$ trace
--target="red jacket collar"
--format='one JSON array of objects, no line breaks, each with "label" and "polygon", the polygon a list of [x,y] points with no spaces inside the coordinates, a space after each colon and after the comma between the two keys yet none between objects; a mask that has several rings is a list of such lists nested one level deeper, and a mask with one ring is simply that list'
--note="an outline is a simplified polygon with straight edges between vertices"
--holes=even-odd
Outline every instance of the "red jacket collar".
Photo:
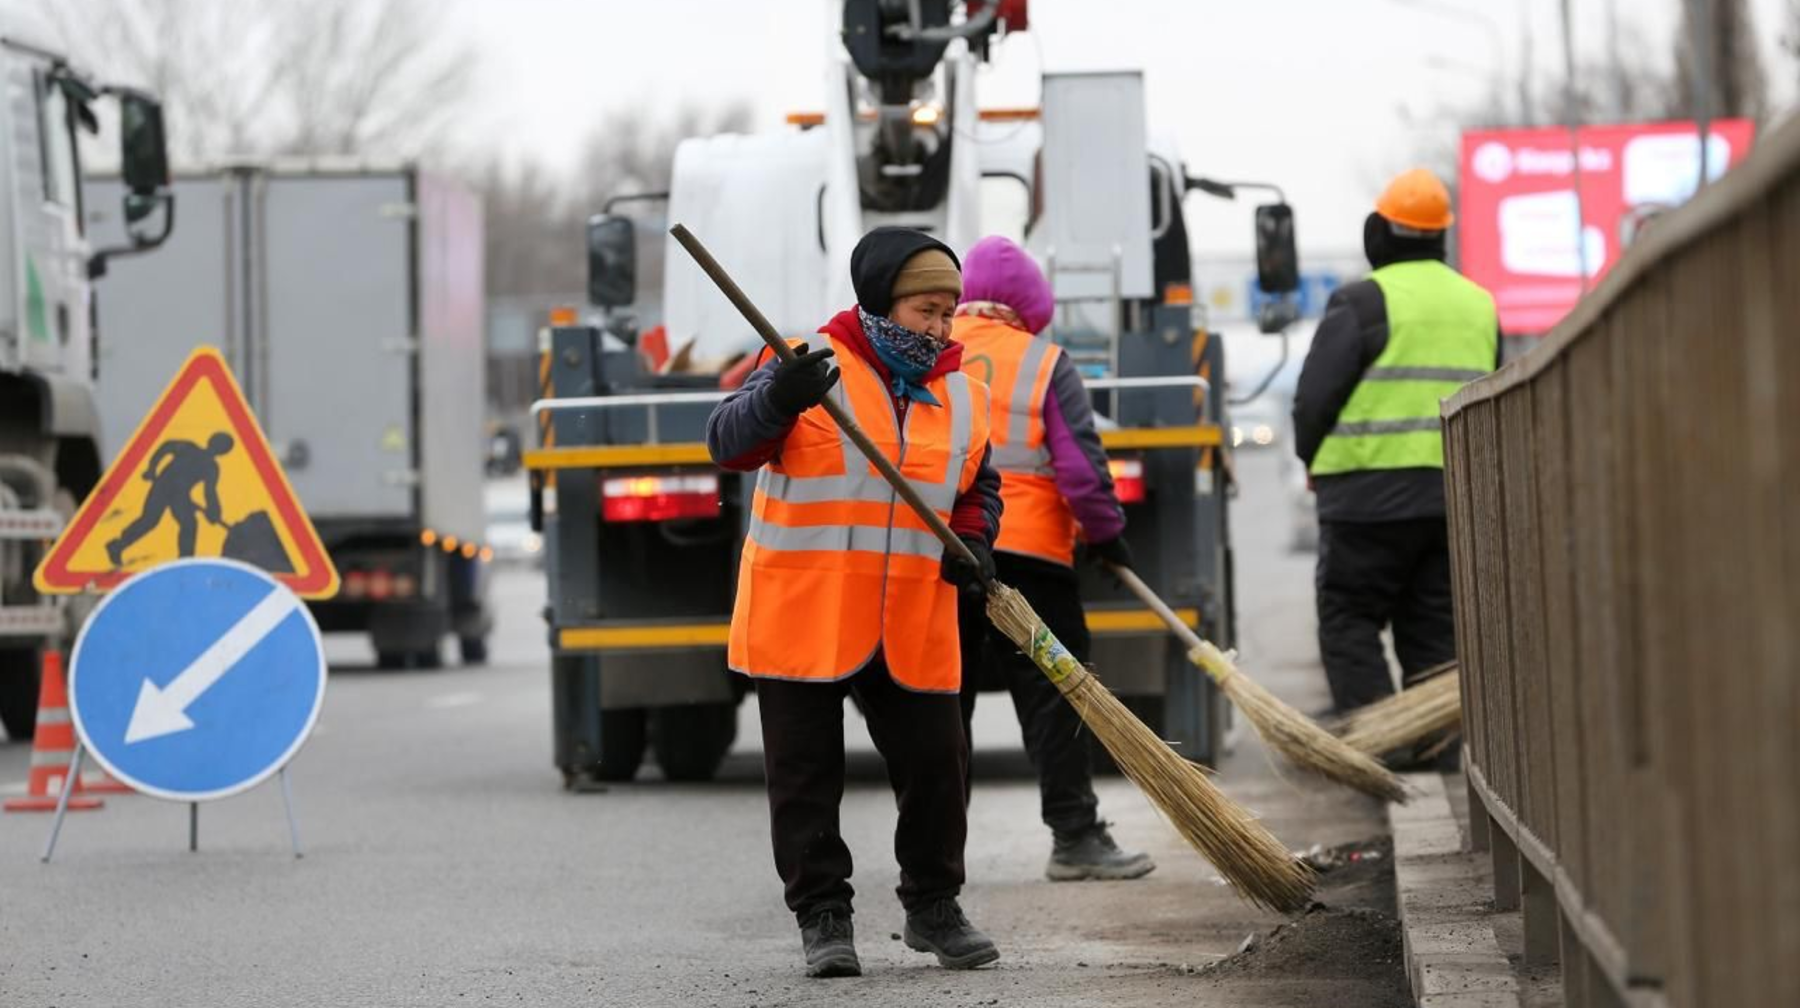
[{"label": "red jacket collar", "polygon": [[[875,370],[885,385],[892,378],[865,336],[856,307],[838,313],[821,330],[852,350]],[[963,346],[951,340],[940,353],[932,369],[924,378],[925,382],[961,369]]]}]

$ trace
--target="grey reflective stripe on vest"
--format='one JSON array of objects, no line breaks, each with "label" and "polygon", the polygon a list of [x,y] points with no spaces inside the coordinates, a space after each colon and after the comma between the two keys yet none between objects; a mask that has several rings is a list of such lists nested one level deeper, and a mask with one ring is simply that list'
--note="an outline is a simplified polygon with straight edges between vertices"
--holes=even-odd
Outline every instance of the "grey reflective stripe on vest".
[{"label": "grey reflective stripe on vest", "polygon": [[1482,370],[1430,367],[1376,367],[1368,369],[1363,376],[1364,381],[1438,381],[1466,383],[1485,376],[1490,372]]},{"label": "grey reflective stripe on vest", "polygon": [[[942,543],[928,531],[869,525],[827,525],[783,526],[752,514],[748,533],[760,548],[775,551],[853,551],[924,556],[935,559],[942,555]],[[798,477],[775,472],[766,465],[758,475],[758,488],[767,498],[793,504],[861,502],[903,507],[892,487],[878,474],[872,472],[870,464],[849,434],[839,427],[839,438],[846,475]],[[927,504],[943,516],[953,511],[973,425],[972,393],[966,377],[959,372],[945,376],[951,411],[950,449],[943,481],[914,480],[913,485]],[[831,393],[848,414],[851,410],[843,379],[838,382]]]},{"label": "grey reflective stripe on vest", "polygon": [[[958,370],[945,376],[952,414],[949,457],[942,485],[950,491],[949,501],[940,510],[948,510],[954,507],[954,500],[963,467],[967,459],[972,427],[972,398],[968,377]],[[940,506],[934,500],[933,507]]]},{"label": "grey reflective stripe on vest", "polygon": [[1031,399],[1036,373],[1049,349],[1049,344],[1041,339],[1032,338],[1020,362],[1008,404],[1008,444],[1025,446],[1029,435],[1029,417],[1034,404]]},{"label": "grey reflective stripe on vest", "polygon": [[1034,449],[1029,446],[1030,415],[1035,405],[1032,395],[1036,374],[1051,347],[1044,339],[1032,338],[1021,360],[1007,403],[1007,443],[993,445],[993,463],[998,470],[1046,477],[1053,474],[1049,451],[1042,446]]},{"label": "grey reflective stripe on vest", "polygon": [[1054,474],[1048,449],[1041,447],[1034,449],[1025,446],[1010,443],[1002,445],[994,445],[992,460],[995,468],[1003,472],[1041,476],[1049,476]]},{"label": "grey reflective stripe on vest", "polygon": [[1331,433],[1337,436],[1362,436],[1407,433],[1425,431],[1438,432],[1442,426],[1438,417],[1352,422],[1338,424]]},{"label": "grey reflective stripe on vest", "polygon": [[748,532],[759,549],[775,551],[818,551],[888,553],[920,556],[935,559],[942,556],[943,546],[935,534],[921,530],[858,525],[780,526],[753,515]]}]

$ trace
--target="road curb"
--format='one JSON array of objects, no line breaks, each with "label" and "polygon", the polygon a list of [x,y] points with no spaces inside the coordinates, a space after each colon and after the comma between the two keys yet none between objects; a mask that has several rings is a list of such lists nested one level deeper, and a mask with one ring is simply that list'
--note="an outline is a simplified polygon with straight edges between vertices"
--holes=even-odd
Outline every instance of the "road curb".
[{"label": "road curb", "polygon": [[1389,805],[1388,815],[1394,846],[1396,888],[1407,975],[1418,1008],[1521,1008],[1519,988],[1508,959],[1500,949],[1488,917],[1492,914],[1492,888],[1483,859],[1463,849],[1462,835],[1447,796],[1442,777],[1434,772],[1403,775],[1412,797],[1405,805]]}]

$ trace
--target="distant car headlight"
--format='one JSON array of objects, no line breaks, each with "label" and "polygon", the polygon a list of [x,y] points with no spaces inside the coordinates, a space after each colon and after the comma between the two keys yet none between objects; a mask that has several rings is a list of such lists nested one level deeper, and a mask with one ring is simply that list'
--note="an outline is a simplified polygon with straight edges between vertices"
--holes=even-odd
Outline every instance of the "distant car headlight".
[{"label": "distant car headlight", "polygon": [[1244,433],[1242,428],[1236,424],[1231,427],[1231,445],[1235,448],[1241,446],[1244,440]]},{"label": "distant car headlight", "polygon": [[530,555],[537,555],[543,549],[543,540],[541,534],[536,532],[528,532],[521,541],[521,548],[524,553]]},{"label": "distant car headlight", "polygon": [[1257,424],[1253,429],[1251,436],[1255,444],[1265,446],[1273,443],[1275,439],[1275,431],[1269,424]]}]

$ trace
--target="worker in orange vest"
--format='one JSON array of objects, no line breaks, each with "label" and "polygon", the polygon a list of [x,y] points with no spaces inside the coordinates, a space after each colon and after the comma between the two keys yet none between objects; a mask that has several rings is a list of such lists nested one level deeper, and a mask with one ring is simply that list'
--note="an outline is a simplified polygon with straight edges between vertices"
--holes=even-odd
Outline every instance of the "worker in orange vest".
[{"label": "worker in orange vest", "polygon": [[[1086,539],[1088,557],[1130,567],[1131,557],[1123,536],[1125,521],[1095,424],[1091,401],[1075,366],[1055,344],[1036,336],[1051,320],[1055,301],[1049,284],[1028,253],[1004,237],[988,237],[969,250],[965,263],[963,298],[951,335],[963,348],[963,370],[991,387],[991,433],[995,465],[1002,475],[1003,518],[995,548],[999,580],[1021,591],[1051,631],[1079,660],[1087,660],[1090,642],[1074,567],[1078,535]],[[964,725],[971,724],[977,689],[983,685],[1010,690],[1028,753],[1039,776],[1042,818],[1054,835],[1046,875],[1053,881],[1142,877],[1156,867],[1148,854],[1120,850],[1098,815],[1084,722],[1055,687],[1011,641],[992,629],[979,605],[964,603]]]},{"label": "worker in orange vest", "polygon": [[[812,976],[860,975],[851,922],[851,856],[838,827],[844,780],[843,711],[845,696],[855,694],[887,767],[899,810],[895,841],[906,944],[953,969],[975,968],[999,958],[993,942],[969,923],[956,900],[964,880],[967,745],[960,712],[961,664],[957,619],[959,591],[979,599],[993,575],[991,548],[1000,513],[1000,478],[990,464],[988,388],[961,372],[962,348],[948,338],[961,287],[960,264],[951,249],[920,231],[882,226],[860,240],[849,262],[858,305],[835,316],[820,330],[820,348],[799,347],[796,361],[761,364],[710,416],[706,436],[713,459],[726,469],[758,473],[730,628],[728,665],[755,680],[762,726],[775,862],[801,930],[808,972]],[[975,564],[950,553],[875,470],[820,404],[829,395],[839,402],[969,548]]]}]

